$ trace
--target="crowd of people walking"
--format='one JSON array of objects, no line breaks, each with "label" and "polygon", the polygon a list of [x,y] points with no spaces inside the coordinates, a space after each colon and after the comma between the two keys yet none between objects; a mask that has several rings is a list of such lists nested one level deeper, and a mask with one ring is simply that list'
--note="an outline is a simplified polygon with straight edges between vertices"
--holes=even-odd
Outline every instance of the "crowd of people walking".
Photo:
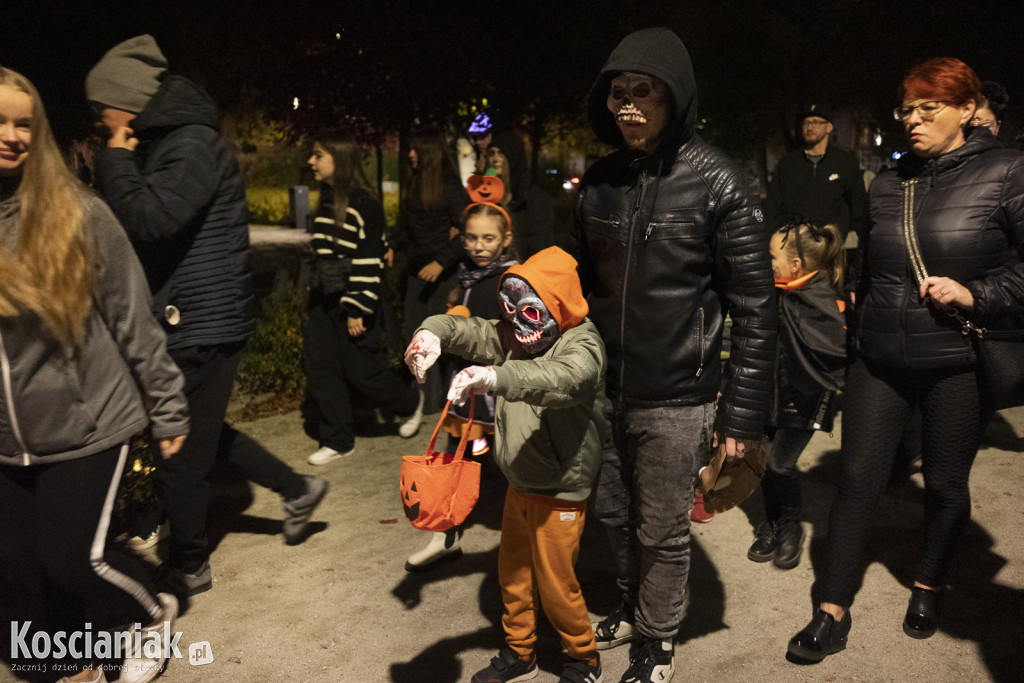
[{"label": "crowd of people walking", "polygon": [[[315,132],[308,162],[321,190],[309,227],[311,278],[303,344],[316,449],[306,460],[318,468],[336,467],[357,453],[355,407],[366,404],[397,417],[397,434],[408,439],[449,400],[456,404],[444,425],[455,445],[469,433],[471,458],[493,458],[508,481],[498,558],[505,647],[471,678],[476,683],[524,681],[537,676],[537,613],[544,611],[567,653],[560,680],[567,683],[607,681],[600,653],[628,643],[629,662],[620,683],[669,682],[677,670],[676,638],[687,610],[695,481],[718,443],[732,462],[767,444],[764,509],[746,557],[787,570],[800,564],[805,538],[797,461],[816,431],[831,431],[842,398],[842,470],[812,594],[812,620],[792,637],[785,656],[802,663],[816,663],[845,649],[873,512],[907,434],[917,429],[925,488],[924,546],[902,625],[907,636],[926,639],[938,630],[949,569],[970,514],[969,475],[985,424],[994,414],[973,336],[1024,331],[1024,156],[998,142],[1008,95],[955,58],[928,59],[904,74],[893,116],[903,127],[909,152],[866,187],[856,158],[832,145],[832,112],[818,104],[800,111],[800,148],[780,160],[762,203],[744,169],[698,134],[697,85],[688,50],[672,29],[652,27],[626,35],[601,67],[585,102],[589,125],[613,151],[589,167],[575,196],[567,242],[555,247],[551,201],[532,181],[521,136],[498,114],[477,116],[466,133],[477,151],[477,174],[464,186],[444,130],[427,127],[411,135],[398,231],[389,235],[380,198],[363,176],[361,147],[344,129]],[[223,420],[244,346],[255,327],[245,191],[234,152],[221,136],[218,108],[199,86],[172,72],[155,39],[144,34],[114,46],[89,72],[84,88],[106,146],[93,160],[94,188],[85,187],[66,167],[34,85],[15,71],[0,67],[0,527],[0,566],[25,585],[14,613],[39,633],[113,630],[138,621],[146,634],[171,626],[184,602],[212,588],[207,522],[211,468],[221,458],[281,497],[284,541],[300,545],[329,486],[321,476],[304,475]],[[154,576],[107,533],[131,435],[149,426],[160,502],[152,517],[169,528],[168,555]],[[607,530],[617,605],[592,624],[574,568],[588,515]],[[464,523],[432,534],[404,568],[423,572],[459,558]],[[119,681],[149,681],[164,671],[168,654],[162,650],[127,657]],[[387,366],[385,331],[401,308],[407,374]],[[106,681],[97,659],[83,654],[62,681]],[[398,302],[383,283],[398,251],[409,270]]]}]

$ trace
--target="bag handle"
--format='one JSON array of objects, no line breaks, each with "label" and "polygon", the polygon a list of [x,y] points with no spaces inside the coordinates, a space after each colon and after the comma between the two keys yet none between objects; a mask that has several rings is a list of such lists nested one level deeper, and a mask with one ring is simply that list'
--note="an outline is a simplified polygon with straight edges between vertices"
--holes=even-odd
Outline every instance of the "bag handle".
[{"label": "bag handle", "polygon": [[[917,234],[914,211],[915,188],[917,179],[910,179],[902,182],[904,194],[903,205],[903,226],[904,240],[914,273],[915,281],[919,287],[928,274],[923,258]],[[961,325],[961,334],[965,336],[972,334],[979,339],[984,339],[990,335],[988,330],[975,324],[958,309],[955,308],[951,311],[946,311],[947,315],[956,320]]]},{"label": "bag handle", "polygon": [[[468,399],[470,403],[469,418],[465,429],[461,437],[453,462],[456,462],[463,459],[464,452],[466,448],[471,427],[473,423],[475,406],[475,395],[471,389]],[[435,443],[441,427],[448,413],[452,400],[448,400],[444,408],[441,416],[434,430],[429,442],[426,453],[428,455],[435,452]]]}]

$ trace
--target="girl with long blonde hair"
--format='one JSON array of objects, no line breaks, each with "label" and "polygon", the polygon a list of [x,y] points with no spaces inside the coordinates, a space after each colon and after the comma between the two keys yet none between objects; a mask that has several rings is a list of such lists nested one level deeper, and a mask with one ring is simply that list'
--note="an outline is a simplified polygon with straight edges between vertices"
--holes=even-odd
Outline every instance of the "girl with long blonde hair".
[{"label": "girl with long blonde hair", "polygon": [[[175,596],[154,593],[143,565],[105,547],[112,506],[128,452],[128,438],[148,425],[165,458],[178,452],[189,428],[182,376],[166,352],[164,334],[150,312],[149,287],[127,237],[109,209],[74,177],[64,164],[37,91],[24,76],[0,66],[0,365],[3,369],[0,416],[0,563],[22,582],[23,602],[12,607],[13,617],[38,633],[80,635],[82,642],[95,642],[91,633],[137,622],[152,630],[170,623],[178,613]],[[119,680],[139,682],[157,677],[167,659],[129,651]],[[74,673],[60,680],[106,681],[88,651],[58,659],[62,669]]]}]

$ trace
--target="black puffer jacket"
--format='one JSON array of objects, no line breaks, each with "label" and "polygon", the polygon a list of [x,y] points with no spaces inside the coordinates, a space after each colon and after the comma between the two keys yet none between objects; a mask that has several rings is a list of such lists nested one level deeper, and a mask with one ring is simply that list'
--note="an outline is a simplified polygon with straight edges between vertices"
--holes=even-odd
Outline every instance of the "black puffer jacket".
[{"label": "black puffer jacket", "polygon": [[248,260],[249,241],[245,190],[235,156],[219,135],[220,118],[215,104],[205,92],[183,77],[170,76],[130,125],[139,141],[138,150],[106,149],[96,157],[95,170],[100,192],[124,227],[143,265],[153,296],[153,310],[167,332],[169,349],[230,343],[244,340],[255,329],[255,306]]},{"label": "black puffer jacket", "polygon": [[675,103],[668,135],[653,155],[643,158],[622,149],[596,163],[585,176],[576,204],[573,234],[581,276],[590,307],[590,316],[605,339],[609,360],[607,387],[610,398],[634,406],[695,405],[714,400],[720,387],[720,346],[726,311],[733,317],[730,380],[725,396],[725,434],[737,438],[759,438],[767,415],[776,340],[776,314],[766,226],[758,201],[741,169],[722,153],[693,134],[697,92],[688,55],[680,40],[668,29],[650,29],[632,34],[610,57],[589,95],[590,123],[603,141],[621,148],[625,144],[606,103],[611,77],[622,70],[656,75],[669,85]]},{"label": "black puffer jacket", "polygon": [[903,156],[897,168],[880,174],[871,185],[865,269],[858,287],[859,351],[866,358],[887,366],[934,367],[969,365],[975,361],[970,340],[961,334],[959,323],[920,300],[906,250],[904,235],[904,201],[913,183],[913,215],[923,260],[929,275],[948,277],[967,287],[976,303],[969,315],[973,322],[992,329],[1024,329],[1024,154],[1004,149],[986,128],[972,128],[964,145],[938,158],[924,162],[911,155]]}]

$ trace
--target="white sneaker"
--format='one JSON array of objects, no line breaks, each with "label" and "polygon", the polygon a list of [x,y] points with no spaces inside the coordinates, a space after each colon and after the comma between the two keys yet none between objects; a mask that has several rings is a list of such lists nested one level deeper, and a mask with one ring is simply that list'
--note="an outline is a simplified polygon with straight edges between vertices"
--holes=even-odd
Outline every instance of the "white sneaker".
[{"label": "white sneaker", "polygon": [[95,678],[86,682],[76,681],[72,681],[70,677],[63,677],[56,682],[59,683],[108,683],[102,668],[97,668],[93,670],[97,674]]},{"label": "white sneaker", "polygon": [[[173,637],[173,630],[178,611],[178,602],[174,595],[160,592],[157,596],[163,613],[151,624],[142,628],[142,638],[141,657],[125,657],[124,668],[118,680],[122,683],[147,683],[155,679],[165,670],[170,658],[169,642],[164,642],[165,637]],[[145,642],[155,637],[160,646],[154,658],[146,655],[147,647]]]},{"label": "white sneaker", "polygon": [[424,548],[408,557],[405,567],[408,572],[424,571],[445,560],[455,560],[462,556],[463,552],[460,545],[462,532],[451,529],[445,532],[433,532],[428,543]]},{"label": "white sneaker", "polygon": [[399,435],[404,438],[411,438],[417,433],[422,423],[425,396],[421,388],[419,391],[419,398],[417,406],[413,414],[407,418],[404,418],[399,427]]},{"label": "white sneaker", "polygon": [[169,522],[165,520],[148,536],[144,538],[143,537],[135,536],[128,540],[127,544],[128,548],[134,551],[141,551],[153,547],[169,536]]},{"label": "white sneaker", "polygon": [[314,465],[325,465],[337,459],[351,455],[355,452],[355,448],[343,453],[329,447],[324,446],[306,458],[308,463]]}]

